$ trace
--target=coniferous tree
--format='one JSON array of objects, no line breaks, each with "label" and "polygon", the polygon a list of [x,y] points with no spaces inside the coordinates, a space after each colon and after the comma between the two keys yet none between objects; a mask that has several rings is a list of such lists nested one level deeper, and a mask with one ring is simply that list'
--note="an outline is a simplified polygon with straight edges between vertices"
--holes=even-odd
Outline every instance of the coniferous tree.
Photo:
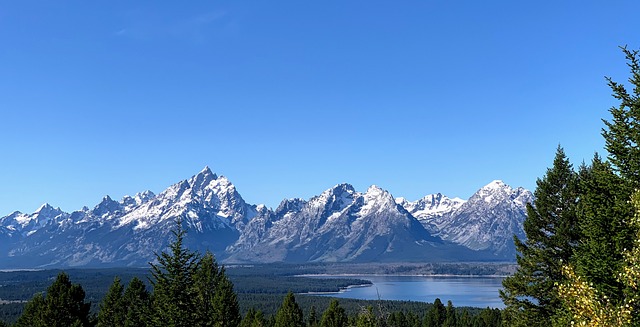
[{"label": "coniferous tree", "polygon": [[233,289],[233,284],[226,275],[224,267],[221,267],[217,273],[215,293],[213,300],[213,304],[214,314],[217,320],[215,326],[222,327],[234,327],[239,325],[241,319],[239,306],[236,294]]},{"label": "coniferous tree", "polygon": [[210,252],[207,252],[200,260],[193,276],[194,306],[198,326],[215,326],[216,322],[220,320],[218,314],[215,312],[214,303],[218,281],[218,266],[213,256]]},{"label": "coniferous tree", "polygon": [[445,327],[457,327],[458,325],[457,315],[454,307],[453,306],[452,302],[449,300],[447,303],[446,309],[445,318],[443,325]]},{"label": "coniferous tree", "polygon": [[274,327],[303,327],[304,325],[303,313],[296,301],[293,292],[288,292],[276,314],[275,319]]},{"label": "coniferous tree", "polygon": [[446,309],[439,298],[436,298],[434,302],[432,307],[427,312],[423,324],[424,327],[440,327],[444,323],[446,316]]},{"label": "coniferous tree", "polygon": [[84,327],[96,325],[90,315],[90,303],[84,303],[85,293],[80,284],[72,284],[69,279],[69,275],[61,271],[53,283],[47,288],[46,295],[37,294],[32,300],[27,303],[24,313],[17,321],[16,326],[21,327],[64,327],[75,326]]},{"label": "coniferous tree", "polygon": [[627,59],[627,64],[630,69],[630,76],[628,80],[632,87],[633,92],[629,93],[624,85],[616,82],[608,77],[608,83],[612,90],[615,98],[621,102],[617,107],[613,107],[609,110],[612,116],[611,121],[603,120],[606,126],[602,133],[605,140],[605,148],[609,154],[608,159],[612,163],[613,167],[626,182],[629,183],[632,189],[636,189],[640,188],[640,56],[638,51],[629,50],[625,47],[621,48]]},{"label": "coniferous tree", "polygon": [[405,315],[402,311],[396,311],[391,314],[388,319],[388,326],[399,327],[408,327],[410,326],[408,321]]},{"label": "coniferous tree", "polygon": [[527,217],[524,222],[525,240],[514,237],[516,247],[518,268],[514,275],[505,278],[500,296],[506,305],[504,316],[506,325],[531,327],[548,325],[561,306],[554,284],[563,281],[562,264],[568,262],[572,258],[579,236],[577,225],[578,175],[573,171],[572,166],[566,157],[562,148],[558,146],[552,168],[548,169],[544,177],[537,180],[537,187],[534,193],[534,205],[527,204]]},{"label": "coniferous tree", "polygon": [[373,308],[372,306],[368,306],[367,308],[358,314],[356,322],[356,327],[375,327],[377,326],[376,321],[377,320],[375,315],[373,312]]},{"label": "coniferous tree", "polygon": [[344,309],[339,304],[337,300],[333,299],[330,303],[328,308],[324,312],[321,319],[320,326],[323,327],[341,327],[346,326],[347,322],[347,316]]},{"label": "coniferous tree", "polygon": [[309,314],[307,323],[308,327],[317,327],[319,323],[315,306],[311,306]]},{"label": "coniferous tree", "polygon": [[581,219],[579,226],[582,237],[576,252],[575,266],[577,273],[593,283],[598,290],[613,300],[623,293],[624,287],[617,279],[622,268],[623,252],[633,242],[634,228],[625,223],[633,214],[633,209],[629,203],[632,191],[629,184],[616,174],[608,163],[602,161],[596,154],[590,167],[582,168],[580,182],[581,197],[579,205],[579,211]]},{"label": "coniferous tree", "polygon": [[182,246],[186,232],[182,225],[182,221],[177,219],[176,226],[172,233],[176,239],[169,245],[169,252],[163,252],[156,256],[158,264],[151,263],[152,284],[154,289],[153,298],[153,312],[152,321],[154,326],[190,327],[196,325],[196,315],[194,311],[194,300],[195,296],[193,276],[197,263],[197,255]]},{"label": "coniferous tree", "polygon": [[129,283],[123,294],[122,303],[125,309],[125,316],[124,327],[144,327],[149,325],[149,319],[151,312],[151,297],[144,283],[135,276]]},{"label": "coniferous tree", "polygon": [[100,327],[124,326],[125,317],[126,313],[125,314],[126,307],[123,305],[122,300],[124,288],[119,277],[115,277],[115,278],[107,293],[102,301],[98,315],[97,326]]},{"label": "coniferous tree", "polygon": [[263,327],[267,326],[267,322],[264,317],[262,311],[256,310],[254,308],[250,308],[247,312],[245,316],[242,320],[240,324],[240,327]]}]

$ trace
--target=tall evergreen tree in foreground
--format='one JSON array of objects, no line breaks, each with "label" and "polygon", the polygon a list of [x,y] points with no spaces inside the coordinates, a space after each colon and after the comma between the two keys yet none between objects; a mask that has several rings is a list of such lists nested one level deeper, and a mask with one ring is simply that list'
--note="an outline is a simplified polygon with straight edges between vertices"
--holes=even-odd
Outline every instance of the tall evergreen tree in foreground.
[{"label": "tall evergreen tree in foreground", "polygon": [[84,302],[85,296],[85,292],[79,284],[72,284],[67,274],[61,271],[53,283],[47,288],[46,295],[38,294],[28,302],[22,315],[14,326],[21,327],[82,327],[93,326],[94,323],[90,315],[90,303]]},{"label": "tall evergreen tree in foreground", "polygon": [[102,301],[98,315],[97,327],[124,326],[125,314],[126,309],[122,300],[124,288],[119,277],[116,277]]},{"label": "tall evergreen tree in foreground", "polygon": [[631,246],[635,230],[627,222],[633,215],[633,209],[629,202],[632,191],[629,184],[616,174],[608,163],[602,161],[596,154],[590,167],[581,168],[581,172],[579,213],[580,217],[579,230],[582,236],[573,261],[577,273],[586,278],[595,285],[598,290],[613,299],[623,292],[624,287],[617,279],[623,265],[623,250]]},{"label": "tall evergreen tree in foreground", "polygon": [[293,292],[288,292],[276,314],[274,327],[304,327],[305,325],[302,311],[296,301]]},{"label": "tall evergreen tree in foreground", "polygon": [[328,308],[324,312],[320,324],[321,327],[341,327],[347,325],[347,316],[345,310],[341,307],[336,299],[333,299],[330,303]]},{"label": "tall evergreen tree in foreground", "polygon": [[125,314],[124,327],[143,327],[148,326],[148,324],[151,312],[151,295],[147,290],[145,285],[139,278],[134,277],[129,283],[124,292],[121,302],[125,309]]},{"label": "tall evergreen tree in foreground", "polygon": [[633,51],[622,46],[622,50],[627,60],[627,64],[630,69],[630,76],[628,80],[632,88],[632,93],[629,93],[625,85],[614,81],[609,77],[607,77],[608,84],[612,90],[614,98],[620,101],[619,107],[613,107],[609,110],[612,116],[611,121],[603,120],[606,127],[602,132],[605,142],[605,148],[609,154],[608,158],[614,168],[625,181],[631,185],[632,189],[636,189],[640,188],[640,56],[637,50]]},{"label": "tall evergreen tree in foreground", "polygon": [[175,238],[169,247],[169,251],[157,255],[158,264],[151,264],[152,270],[152,283],[154,288],[151,317],[152,326],[202,326],[235,327],[239,325],[241,319],[236,295],[233,289],[233,285],[226,275],[224,268],[218,266],[212,253],[208,252],[202,257],[182,246],[186,232],[182,225],[181,220],[176,220],[176,227],[172,232]]},{"label": "tall evergreen tree in foreground", "polygon": [[182,246],[186,232],[182,225],[182,220],[176,220],[176,227],[172,232],[175,238],[169,247],[169,252],[163,252],[157,256],[157,264],[151,264],[152,283],[154,287],[152,324],[156,326],[188,327],[196,325],[193,302],[195,296],[193,275],[197,265],[197,255]]},{"label": "tall evergreen tree in foreground", "polygon": [[504,312],[505,323],[509,326],[547,326],[561,306],[554,284],[563,281],[562,264],[571,260],[578,238],[576,209],[578,197],[578,176],[574,171],[562,148],[558,147],[553,163],[553,167],[547,170],[545,176],[537,181],[534,204],[527,204],[528,216],[523,225],[527,240],[521,240],[514,236],[516,248],[518,252],[517,258],[518,268],[514,275],[506,278],[503,282],[503,288],[500,292],[500,296],[506,305]]}]

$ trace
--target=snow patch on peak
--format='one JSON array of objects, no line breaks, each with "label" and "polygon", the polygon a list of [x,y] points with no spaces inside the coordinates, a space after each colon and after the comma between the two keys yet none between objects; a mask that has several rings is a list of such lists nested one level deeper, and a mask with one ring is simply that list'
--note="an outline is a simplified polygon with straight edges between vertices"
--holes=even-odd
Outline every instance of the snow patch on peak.
[{"label": "snow patch on peak", "polygon": [[503,189],[507,187],[508,188],[509,186],[505,184],[502,180],[495,180],[493,181],[481,188],[483,190],[496,190]]}]

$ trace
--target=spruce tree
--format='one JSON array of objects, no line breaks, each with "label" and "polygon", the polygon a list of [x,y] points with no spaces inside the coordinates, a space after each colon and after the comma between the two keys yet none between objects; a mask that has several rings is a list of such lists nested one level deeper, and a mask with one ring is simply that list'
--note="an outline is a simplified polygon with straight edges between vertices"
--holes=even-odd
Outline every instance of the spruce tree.
[{"label": "spruce tree", "polygon": [[452,302],[449,300],[447,303],[445,316],[445,320],[443,324],[443,327],[457,327],[458,325],[457,315],[454,307],[453,306]]},{"label": "spruce tree", "polygon": [[446,309],[439,298],[436,298],[431,308],[427,312],[424,319],[423,324],[424,327],[440,327],[444,323],[446,316]]},{"label": "spruce tree", "polygon": [[356,327],[375,327],[377,326],[376,321],[377,320],[375,315],[373,312],[373,308],[372,306],[368,306],[367,308],[358,314],[356,322]]},{"label": "spruce tree", "polygon": [[124,288],[119,277],[115,277],[113,282],[100,305],[98,316],[97,327],[124,326],[125,314],[126,307],[122,304],[122,299]]},{"label": "spruce tree", "polygon": [[149,326],[149,320],[151,312],[151,298],[150,294],[147,290],[145,285],[141,280],[136,277],[134,277],[129,283],[123,294],[122,300],[122,304],[125,309],[125,316],[124,327],[142,327]]},{"label": "spruce tree", "polygon": [[188,327],[196,325],[196,315],[194,311],[194,300],[195,296],[193,276],[197,265],[197,255],[182,246],[186,232],[182,225],[182,221],[179,218],[176,222],[176,227],[172,230],[175,240],[170,244],[168,252],[163,252],[156,256],[158,264],[151,263],[152,284],[154,289],[153,298],[153,310],[152,321],[154,326]]},{"label": "spruce tree", "polygon": [[241,319],[239,306],[236,294],[233,289],[234,288],[233,284],[226,275],[224,267],[221,267],[218,272],[216,282],[215,294],[213,298],[213,304],[214,314],[217,320],[215,326],[222,327],[234,327],[239,325]]},{"label": "spruce tree", "polygon": [[307,321],[307,326],[310,327],[317,327],[319,323],[315,306],[311,306]]},{"label": "spruce tree", "polygon": [[609,154],[608,159],[612,163],[613,167],[626,182],[629,183],[632,189],[636,189],[640,188],[640,56],[638,51],[629,50],[625,47],[621,47],[622,50],[627,60],[627,64],[630,69],[630,76],[628,81],[632,87],[632,94],[627,90],[625,85],[614,81],[607,76],[608,84],[612,90],[614,98],[620,101],[619,106],[610,108],[610,112],[612,116],[611,121],[603,120],[606,127],[602,132],[605,142],[605,148]]},{"label": "spruce tree", "polygon": [[347,322],[347,316],[344,309],[339,304],[337,300],[333,299],[330,303],[328,308],[324,312],[321,319],[320,326],[323,327],[341,327],[346,326]]},{"label": "spruce tree", "polygon": [[90,303],[84,302],[85,296],[85,292],[79,284],[72,284],[69,279],[69,275],[61,271],[53,283],[47,288],[45,296],[38,294],[31,300],[27,303],[24,313],[18,320],[15,326],[24,327],[64,327],[75,326],[84,327],[96,325],[90,315]]},{"label": "spruce tree", "polygon": [[214,309],[214,296],[215,298],[218,279],[218,266],[213,256],[209,251],[199,261],[193,277],[193,286],[195,311],[197,318],[197,324],[200,326],[215,326],[216,321],[220,319]]},{"label": "spruce tree", "polygon": [[506,326],[547,326],[561,306],[554,284],[564,280],[561,267],[572,258],[579,236],[577,226],[578,176],[574,171],[562,148],[558,146],[552,168],[548,169],[544,177],[537,180],[537,187],[534,193],[534,205],[527,204],[527,217],[524,222],[525,240],[514,237],[516,247],[518,268],[514,275],[504,279],[500,296],[506,306],[504,314]]},{"label": "spruce tree", "polygon": [[294,294],[292,292],[288,292],[283,301],[276,314],[275,319],[274,327],[301,327],[305,326],[302,311],[299,306],[296,302]]},{"label": "spruce tree", "polygon": [[582,168],[580,172],[581,178],[580,186],[581,194],[579,209],[581,219],[579,226],[582,237],[576,252],[576,258],[574,262],[577,273],[593,283],[598,290],[612,299],[619,297],[625,287],[616,279],[621,271],[623,259],[623,251],[633,243],[634,229],[626,223],[633,215],[633,209],[629,202],[632,191],[629,184],[624,182],[622,178],[616,174],[608,163],[602,161],[596,154],[590,167]]}]

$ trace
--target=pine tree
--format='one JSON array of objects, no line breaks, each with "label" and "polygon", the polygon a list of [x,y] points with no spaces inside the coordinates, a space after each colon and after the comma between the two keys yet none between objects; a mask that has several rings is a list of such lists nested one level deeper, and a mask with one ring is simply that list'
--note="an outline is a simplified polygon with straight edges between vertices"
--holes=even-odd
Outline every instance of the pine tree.
[{"label": "pine tree", "polygon": [[582,168],[580,172],[581,178],[580,186],[581,196],[579,205],[581,241],[577,249],[575,262],[576,272],[594,284],[598,290],[613,299],[622,294],[624,286],[616,279],[622,268],[624,248],[629,248],[633,241],[634,229],[626,223],[634,213],[629,201],[632,191],[629,184],[624,182],[613,170],[609,164],[603,161],[596,155],[592,161],[591,166]]},{"label": "pine tree", "polygon": [[315,306],[311,306],[307,321],[307,326],[310,327],[317,327],[319,323]]},{"label": "pine tree", "polygon": [[547,326],[561,306],[554,284],[564,281],[561,264],[570,261],[579,238],[576,209],[578,198],[578,176],[573,170],[562,148],[558,146],[552,168],[548,169],[544,177],[537,180],[537,187],[534,193],[534,205],[527,204],[527,217],[524,222],[525,240],[514,237],[516,248],[518,252],[517,258],[518,268],[514,275],[505,278],[500,296],[505,304],[505,324],[509,326]]},{"label": "pine tree", "polygon": [[151,309],[151,297],[144,283],[135,276],[129,283],[123,294],[122,300],[122,304],[125,309],[125,316],[124,327],[143,327],[148,326]]},{"label": "pine tree", "polygon": [[376,317],[373,312],[373,308],[372,306],[368,306],[367,308],[358,314],[356,322],[356,326],[359,327],[375,327],[377,326],[376,321]]},{"label": "pine tree", "polygon": [[123,305],[122,300],[124,288],[119,277],[115,277],[113,282],[100,305],[98,316],[97,326],[100,327],[123,326],[124,324],[126,307]]},{"label": "pine tree", "polygon": [[442,326],[445,320],[446,316],[446,309],[439,298],[436,298],[434,302],[432,307],[427,311],[423,324],[424,327],[438,327]]},{"label": "pine tree", "polygon": [[253,308],[250,308],[247,312],[245,316],[242,320],[239,326],[242,327],[261,327],[266,326],[266,322],[263,315],[261,311],[257,311]]},{"label": "pine tree", "polygon": [[215,326],[222,327],[234,327],[239,325],[241,319],[239,306],[236,294],[233,289],[234,288],[233,284],[226,275],[224,267],[221,267],[217,274],[216,283],[215,295],[213,299],[213,304],[214,314],[217,319]]},{"label": "pine tree", "polygon": [[175,238],[169,247],[169,252],[163,252],[156,256],[158,264],[151,263],[152,284],[154,289],[153,300],[153,313],[152,320],[154,326],[188,327],[196,325],[196,316],[194,312],[194,300],[195,296],[193,276],[197,265],[197,254],[183,247],[184,236],[186,232],[182,225],[182,221],[178,219],[176,223],[176,228],[171,231]]},{"label": "pine tree", "polygon": [[396,311],[391,314],[388,319],[388,326],[399,327],[408,327],[410,326],[408,321],[405,315],[402,311]]},{"label": "pine tree", "polygon": [[294,295],[292,292],[288,292],[276,314],[274,327],[303,327],[304,325],[303,313],[298,304],[296,303]]},{"label": "pine tree", "polygon": [[609,154],[608,158],[614,168],[625,181],[630,184],[632,189],[636,189],[640,188],[640,56],[638,51],[629,50],[625,47],[621,47],[622,50],[627,60],[627,64],[630,69],[630,77],[628,80],[633,88],[633,93],[629,93],[624,85],[616,82],[608,77],[608,83],[613,92],[613,96],[620,101],[619,107],[613,107],[609,110],[612,116],[612,121],[603,120],[606,126],[602,133],[605,140],[605,148]]},{"label": "pine tree", "polygon": [[45,296],[38,294],[31,300],[27,303],[24,313],[18,320],[15,326],[22,327],[63,327],[76,326],[83,327],[96,325],[90,315],[90,303],[84,303],[85,293],[80,284],[72,284],[69,279],[69,275],[61,271],[53,283],[47,289]]},{"label": "pine tree", "polygon": [[323,327],[341,327],[346,326],[347,322],[347,317],[344,308],[342,308],[337,300],[333,299],[330,303],[328,308],[324,312],[321,319],[320,326]]},{"label": "pine tree", "polygon": [[199,261],[193,277],[194,299],[194,309],[196,312],[198,326],[214,326],[219,319],[214,307],[214,296],[215,298],[218,279],[218,266],[213,256],[209,251]]},{"label": "pine tree", "polygon": [[457,327],[458,325],[457,315],[454,307],[453,306],[452,302],[449,300],[447,303],[446,309],[445,318],[443,325],[445,327]]}]

